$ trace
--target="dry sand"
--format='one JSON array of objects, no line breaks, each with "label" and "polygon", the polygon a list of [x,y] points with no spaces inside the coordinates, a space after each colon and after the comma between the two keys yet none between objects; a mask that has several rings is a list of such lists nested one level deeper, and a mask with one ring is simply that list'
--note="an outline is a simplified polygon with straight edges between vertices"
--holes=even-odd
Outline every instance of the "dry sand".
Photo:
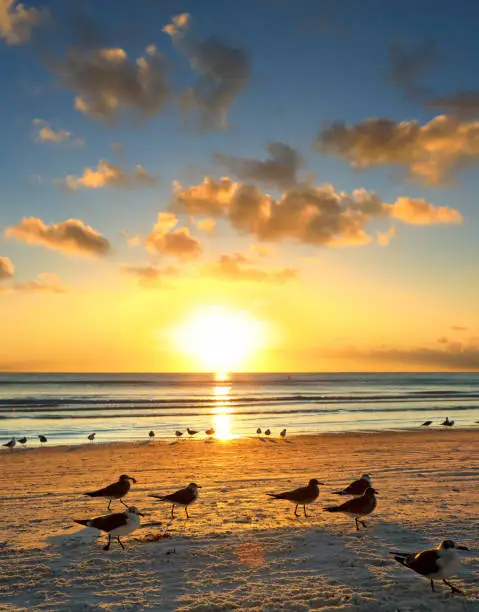
[{"label": "dry sand", "polygon": [[[479,498],[479,431],[440,430],[412,432],[328,435],[262,442],[256,439],[209,443],[201,440],[186,440],[170,446],[167,442],[100,444],[84,446],[6,450],[0,453],[3,482],[1,495],[0,552],[0,610],[234,610],[354,610],[368,612],[431,610],[479,610],[478,502]],[[126,551],[114,544],[110,552],[104,552],[95,532],[73,524],[71,518],[87,518],[104,514],[106,501],[83,497],[81,493],[114,481],[123,472],[138,478],[126,500],[150,515],[143,522],[162,522],[161,526],[146,526],[125,538]],[[462,574],[451,581],[465,591],[466,596],[451,595],[439,582],[436,594],[431,593],[428,581],[403,568],[388,556],[388,550],[416,550],[436,544],[448,537],[477,550],[464,557]],[[379,494],[377,509],[364,532],[357,533],[351,518],[323,512],[321,507],[339,499],[330,493],[365,472],[370,472]],[[304,485],[313,476],[325,482],[318,502],[310,507],[311,518],[294,518],[293,507],[286,502],[269,500],[264,494]],[[191,519],[186,522],[183,510],[178,508],[176,521],[169,521],[170,506],[146,497],[151,492],[170,492],[193,481],[201,484],[200,499],[190,510]],[[157,541],[147,541],[167,529],[171,537]],[[112,509],[120,511],[123,506],[115,501]]]}]

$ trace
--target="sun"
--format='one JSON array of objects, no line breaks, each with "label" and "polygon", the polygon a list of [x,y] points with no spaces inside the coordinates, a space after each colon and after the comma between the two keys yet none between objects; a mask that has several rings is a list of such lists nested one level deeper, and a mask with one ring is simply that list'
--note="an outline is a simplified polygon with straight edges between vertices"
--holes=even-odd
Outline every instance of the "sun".
[{"label": "sun", "polygon": [[263,346],[264,340],[263,327],[261,323],[253,319],[246,311],[232,311],[220,306],[213,306],[200,310],[187,322],[179,327],[174,334],[174,341],[178,349],[194,358],[198,368],[204,371],[219,373],[218,380],[226,380],[226,373],[234,371],[242,370],[248,367],[248,358],[256,351]]}]

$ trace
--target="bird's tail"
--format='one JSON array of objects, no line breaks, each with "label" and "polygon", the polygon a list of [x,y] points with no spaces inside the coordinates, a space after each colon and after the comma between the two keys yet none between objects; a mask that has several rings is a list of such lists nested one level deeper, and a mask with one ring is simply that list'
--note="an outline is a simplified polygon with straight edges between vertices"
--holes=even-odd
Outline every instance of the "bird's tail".
[{"label": "bird's tail", "polygon": [[405,556],[400,556],[394,553],[393,558],[402,565],[406,567],[408,567],[407,560],[407,555]]},{"label": "bird's tail", "polygon": [[274,499],[285,499],[283,495],[281,494],[273,494],[267,493],[266,495]]},{"label": "bird's tail", "polygon": [[334,491],[336,492],[332,492],[332,494],[339,495],[345,495],[344,491]]},{"label": "bird's tail", "polygon": [[332,512],[338,512],[339,510],[339,506],[330,506],[326,507],[323,507],[324,512],[325,511]]},{"label": "bird's tail", "polygon": [[165,501],[165,497],[160,495],[155,494],[151,494],[147,496],[150,497],[163,501]]},{"label": "bird's tail", "polygon": [[88,527],[90,522],[89,520],[78,520],[74,519],[74,522],[81,525],[86,526]]},{"label": "bird's tail", "polygon": [[99,496],[99,493],[97,492],[85,492],[84,495],[87,496],[91,497],[95,497]]}]

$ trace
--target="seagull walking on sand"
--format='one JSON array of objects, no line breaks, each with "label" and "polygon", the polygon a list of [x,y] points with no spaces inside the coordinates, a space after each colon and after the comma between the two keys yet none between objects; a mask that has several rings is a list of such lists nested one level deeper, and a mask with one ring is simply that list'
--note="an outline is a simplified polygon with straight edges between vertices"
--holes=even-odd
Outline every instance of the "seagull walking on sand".
[{"label": "seagull walking on sand", "polygon": [[187,426],[187,431],[190,436],[194,436],[199,433],[197,430],[193,430],[188,427]]},{"label": "seagull walking on sand", "polygon": [[150,440],[154,438],[155,436],[155,432],[152,430],[151,430],[148,435],[150,439]]},{"label": "seagull walking on sand", "polygon": [[427,427],[431,425],[432,424],[432,420],[428,420],[428,421],[423,422],[421,426],[423,427]]},{"label": "seagull walking on sand", "polygon": [[171,513],[171,518],[174,518],[174,511],[175,505],[183,506],[185,509],[187,519],[189,519],[188,506],[196,502],[198,497],[198,489],[202,487],[194,483],[190,483],[188,486],[171,494],[167,495],[150,494],[149,496],[158,500],[168,502],[172,504]]},{"label": "seagull walking on sand", "polygon": [[46,437],[47,436],[42,435],[39,435],[38,437],[42,446],[44,444],[48,441]]},{"label": "seagull walking on sand", "polygon": [[455,421],[453,420],[449,420],[449,419],[447,416],[446,418],[441,424],[442,426],[446,426],[451,427],[454,425]]},{"label": "seagull walking on sand", "polygon": [[103,488],[92,492],[87,492],[83,494],[90,497],[103,497],[109,499],[107,510],[110,510],[112,500],[117,499],[126,507],[129,507],[121,500],[126,496],[129,491],[131,486],[130,481],[137,483],[136,479],[124,474],[120,476],[118,481]]},{"label": "seagull walking on sand", "polygon": [[376,507],[377,501],[375,496],[378,492],[373,487],[368,487],[362,496],[353,498],[338,506],[332,506],[324,507],[323,510],[334,513],[335,512],[345,513],[354,516],[357,531],[360,531],[359,524],[360,523],[366,528],[367,526],[365,522],[359,518],[371,514]]},{"label": "seagull walking on sand", "polygon": [[175,431],[175,435],[178,439],[179,438],[182,436],[184,432],[182,432],[178,430]]},{"label": "seagull walking on sand", "polygon": [[286,438],[287,429],[285,427],[280,433],[281,438],[284,439]]},{"label": "seagull walking on sand", "polygon": [[3,444],[2,446],[9,448],[12,451],[14,448],[16,444],[16,440],[14,436],[9,442]]},{"label": "seagull walking on sand", "polygon": [[268,429],[266,429],[264,433],[266,436],[270,436],[271,435],[271,431],[268,427]]},{"label": "seagull walking on sand", "polygon": [[469,550],[466,546],[457,546],[453,540],[446,540],[441,542],[437,548],[415,553],[406,553],[394,551],[389,552],[393,555],[395,560],[404,566],[429,579],[432,591],[434,592],[434,580],[441,580],[450,588],[452,593],[465,594],[445,579],[459,572],[461,563],[458,550]]},{"label": "seagull walking on sand", "polygon": [[333,492],[333,494],[338,495],[349,495],[358,496],[363,495],[368,488],[372,486],[371,478],[369,474],[363,474],[359,479],[353,482],[343,490]]},{"label": "seagull walking on sand", "polygon": [[92,519],[82,520],[78,520],[74,519],[75,522],[81,525],[99,530],[108,534],[108,541],[104,548],[105,551],[109,551],[112,537],[116,538],[121,547],[125,548],[119,537],[131,533],[139,527],[141,521],[140,516],[145,516],[135,506],[130,506],[125,512],[110,514]]},{"label": "seagull walking on sand", "polygon": [[306,509],[306,505],[313,503],[318,498],[320,490],[318,485],[325,485],[316,479],[311,479],[307,486],[298,488],[294,490],[282,493],[276,494],[267,493],[267,495],[275,499],[286,500],[295,504],[295,510],[294,512],[295,516],[299,516],[297,511],[299,505],[303,506],[304,516],[307,517]]},{"label": "seagull walking on sand", "polygon": [[90,433],[88,436],[88,440],[92,443],[93,443],[96,435],[96,433]]},{"label": "seagull walking on sand", "polygon": [[23,445],[25,445],[27,442],[27,437],[24,436],[24,437],[18,439],[18,442]]},{"label": "seagull walking on sand", "polygon": [[261,435],[262,431],[262,429],[258,427],[256,431],[257,435]]}]

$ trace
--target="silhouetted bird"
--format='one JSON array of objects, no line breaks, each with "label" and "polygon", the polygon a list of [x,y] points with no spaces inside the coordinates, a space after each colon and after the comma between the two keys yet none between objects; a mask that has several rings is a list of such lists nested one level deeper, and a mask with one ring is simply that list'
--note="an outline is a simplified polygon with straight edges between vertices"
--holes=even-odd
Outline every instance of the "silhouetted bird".
[{"label": "silhouetted bird", "polygon": [[190,436],[193,436],[199,433],[198,432],[197,430],[193,430],[188,427],[187,426],[187,431]]},{"label": "silhouetted bird", "polygon": [[362,496],[354,498],[338,506],[334,506],[324,507],[323,510],[330,512],[337,512],[349,514],[355,517],[356,530],[360,531],[359,524],[360,522],[364,527],[367,527],[366,523],[358,517],[365,516],[373,512],[377,505],[377,501],[375,496],[378,492],[370,486]]},{"label": "silhouetted bird", "polygon": [[434,593],[434,580],[442,580],[451,590],[454,593],[465,594],[450,583],[445,579],[458,573],[461,564],[458,550],[470,550],[466,547],[457,545],[451,540],[444,540],[437,548],[415,553],[405,553],[393,551],[390,552],[399,563],[430,580],[431,589]]},{"label": "silhouetted bird", "polygon": [[256,435],[260,435],[262,432],[261,428],[257,428],[256,433],[258,434]]},{"label": "silhouetted bird", "polygon": [[154,438],[155,436],[155,434],[153,430],[151,430],[148,435],[150,439]]},{"label": "silhouetted bird", "polygon": [[43,435],[39,435],[38,437],[42,446],[44,444],[48,442],[47,438]]},{"label": "silhouetted bird", "polygon": [[196,502],[198,495],[198,489],[201,487],[195,483],[190,483],[188,486],[173,493],[165,496],[156,494],[154,494],[148,496],[163,501],[168,502],[172,504],[171,513],[171,517],[174,518],[174,511],[175,505],[179,505],[185,507],[186,517],[189,518],[188,511],[188,506]]},{"label": "silhouetted bird", "polygon": [[205,434],[209,436],[213,436],[215,433],[215,429],[213,428],[208,428],[210,429],[205,430]]},{"label": "silhouetted bird", "polygon": [[286,437],[287,429],[285,428],[280,432],[280,436],[284,439]]},{"label": "silhouetted bird", "polygon": [[300,516],[297,512],[298,506],[303,505],[304,516],[308,516],[306,512],[306,505],[313,503],[319,495],[319,486],[324,484],[315,479],[311,479],[307,486],[298,488],[294,490],[277,494],[273,494],[267,493],[267,495],[275,499],[286,500],[295,504],[295,510],[294,512],[295,516]]},{"label": "silhouetted bird", "polygon": [[93,443],[94,439],[95,439],[96,433],[92,433],[88,435],[88,440]]},{"label": "silhouetted bird", "polygon": [[265,430],[264,434],[267,436],[270,436],[271,434],[271,430],[268,428],[269,429]]},{"label": "silhouetted bird", "polygon": [[27,437],[23,436],[25,437],[23,437],[19,439],[18,440],[19,443],[23,445],[25,445],[27,442]]},{"label": "silhouetted bird", "polygon": [[441,424],[441,425],[446,426],[452,427],[454,425],[455,421],[453,420],[449,420],[447,416],[446,418]]},{"label": "silhouetted bird", "polygon": [[423,427],[427,427],[431,425],[432,423],[432,421],[430,420],[423,422],[422,425]]},{"label": "silhouetted bird", "polygon": [[16,444],[16,440],[14,437],[8,442],[3,444],[2,446],[5,447],[10,448],[8,449],[13,450]]},{"label": "silhouetted bird", "polygon": [[360,479],[356,480],[343,490],[333,492],[333,494],[340,495],[351,495],[358,496],[363,495],[368,488],[372,486],[371,476],[367,474],[363,474]]},{"label": "silhouetted bird", "polygon": [[124,474],[120,476],[118,481],[103,488],[92,492],[87,492],[83,494],[90,497],[102,497],[110,499],[107,510],[110,510],[112,500],[117,499],[126,507],[129,507],[121,500],[126,496],[129,491],[131,486],[130,481],[136,484],[136,479]]},{"label": "silhouetted bird", "polygon": [[140,526],[140,516],[145,516],[135,507],[131,505],[125,512],[110,514],[92,519],[82,520],[78,520],[74,519],[74,522],[84,526],[93,528],[108,534],[108,541],[104,548],[105,551],[110,550],[111,538],[115,537],[123,549],[125,548],[119,537],[131,533]]}]

